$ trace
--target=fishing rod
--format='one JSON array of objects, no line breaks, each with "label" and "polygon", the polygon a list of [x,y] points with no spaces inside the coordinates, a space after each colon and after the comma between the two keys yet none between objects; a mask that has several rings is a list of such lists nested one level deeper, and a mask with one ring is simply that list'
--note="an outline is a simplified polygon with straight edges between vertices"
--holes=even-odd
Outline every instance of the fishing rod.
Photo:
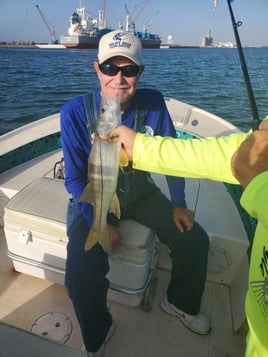
[{"label": "fishing rod", "polygon": [[261,121],[260,119],[253,91],[249,75],[245,59],[241,43],[238,31],[238,27],[242,25],[241,21],[236,22],[232,8],[231,3],[235,0],[227,0],[228,5],[231,18],[237,47],[239,55],[240,61],[241,66],[248,94],[249,101],[253,117],[252,128],[254,130],[258,129],[259,125]]}]

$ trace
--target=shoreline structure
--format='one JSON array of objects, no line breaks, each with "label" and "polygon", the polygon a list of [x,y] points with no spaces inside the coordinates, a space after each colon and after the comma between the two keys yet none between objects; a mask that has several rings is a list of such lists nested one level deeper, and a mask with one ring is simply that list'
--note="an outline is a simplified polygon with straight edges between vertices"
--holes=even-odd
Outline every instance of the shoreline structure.
[{"label": "shoreline structure", "polygon": [[[29,48],[33,49],[34,48],[39,49],[37,48],[54,49],[59,48],[64,49],[64,47],[46,43],[38,43],[23,41],[17,41],[19,42],[14,41],[10,42],[0,41],[0,48]],[[205,46],[199,45],[191,45],[169,44],[163,44],[165,43],[161,44],[160,49],[176,49],[180,48],[183,49],[187,48],[191,49],[196,48],[212,48],[210,49],[217,48],[229,48],[224,46],[220,47],[216,45]],[[260,45],[258,46],[243,46],[246,48],[268,48],[268,45]],[[236,46],[235,46],[231,48],[236,48]]]}]

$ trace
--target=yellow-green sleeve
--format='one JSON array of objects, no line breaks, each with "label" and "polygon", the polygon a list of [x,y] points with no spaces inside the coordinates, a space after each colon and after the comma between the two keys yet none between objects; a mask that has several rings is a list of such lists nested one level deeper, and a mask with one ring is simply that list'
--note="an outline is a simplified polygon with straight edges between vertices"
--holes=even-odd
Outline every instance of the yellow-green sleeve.
[{"label": "yellow-green sleeve", "polygon": [[246,357],[257,356],[268,356],[267,319],[267,306],[265,303],[265,298],[267,301],[267,281],[268,277],[267,268],[267,262],[268,250],[267,246],[268,228],[267,201],[268,203],[268,170],[255,177],[248,185],[244,191],[240,201],[242,205],[253,217],[257,218],[258,222],[252,246],[250,262],[248,291],[246,298],[246,310],[247,320],[249,327],[249,332],[247,338],[247,346],[245,354]]},{"label": "yellow-green sleeve", "polygon": [[236,133],[228,136],[216,137],[212,137],[200,139],[188,139],[186,140],[155,136],[153,137],[138,133],[135,139],[133,157],[133,167],[137,169],[168,175],[195,178],[206,178],[235,184],[239,182],[233,176],[231,170],[231,157],[241,143],[250,133]]},{"label": "yellow-green sleeve", "polygon": [[265,171],[254,178],[248,185],[244,191],[241,200],[241,204],[247,211],[251,216],[258,219],[266,228],[268,231],[268,217],[267,213],[268,193],[268,171]]}]

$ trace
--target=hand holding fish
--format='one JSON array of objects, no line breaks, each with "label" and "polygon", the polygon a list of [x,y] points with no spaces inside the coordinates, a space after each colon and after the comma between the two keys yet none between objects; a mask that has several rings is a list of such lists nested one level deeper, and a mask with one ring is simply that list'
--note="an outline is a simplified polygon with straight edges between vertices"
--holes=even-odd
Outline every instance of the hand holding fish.
[{"label": "hand holding fish", "polygon": [[122,125],[120,125],[113,129],[106,138],[107,139],[113,139],[118,138],[119,142],[121,142],[121,144],[123,148],[126,152],[128,156],[128,157],[131,161],[133,157],[133,150],[135,138],[137,133],[134,130]]}]

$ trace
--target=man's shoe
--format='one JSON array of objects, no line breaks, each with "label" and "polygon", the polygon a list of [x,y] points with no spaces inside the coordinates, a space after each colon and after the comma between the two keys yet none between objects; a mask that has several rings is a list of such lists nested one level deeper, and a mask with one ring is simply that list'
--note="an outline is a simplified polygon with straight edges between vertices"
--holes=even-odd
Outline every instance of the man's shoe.
[{"label": "man's shoe", "polygon": [[166,295],[162,300],[161,304],[161,308],[166,312],[171,315],[179,317],[182,322],[183,322],[185,326],[194,332],[199,334],[204,335],[208,334],[211,328],[211,325],[209,320],[206,315],[201,312],[195,315],[192,315],[188,314],[177,308],[172,304],[168,302],[167,297]]},{"label": "man's shoe", "polygon": [[100,348],[95,352],[90,352],[85,350],[85,347],[82,348],[82,349],[85,353],[87,357],[102,357],[104,352],[104,346],[113,335],[116,329],[116,325],[114,321],[112,321],[112,324],[107,334],[104,342]]}]

